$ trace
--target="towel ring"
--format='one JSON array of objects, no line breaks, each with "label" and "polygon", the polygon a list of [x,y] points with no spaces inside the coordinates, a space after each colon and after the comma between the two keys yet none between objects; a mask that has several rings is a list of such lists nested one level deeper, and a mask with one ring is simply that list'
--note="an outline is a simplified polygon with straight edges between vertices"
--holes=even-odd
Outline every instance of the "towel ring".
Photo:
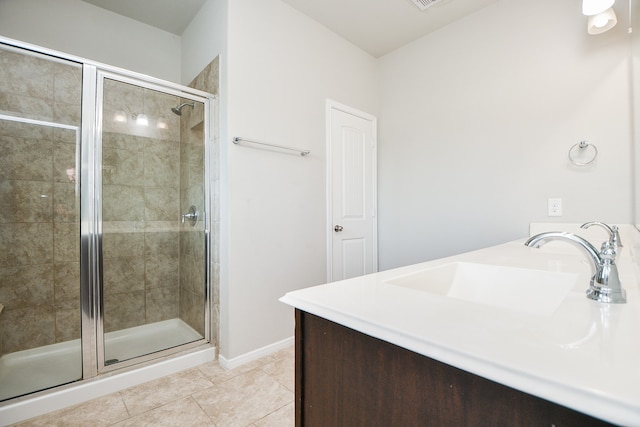
[{"label": "towel ring", "polygon": [[[574,165],[579,166],[585,166],[591,164],[596,158],[598,154],[598,150],[596,146],[585,141],[582,141],[573,145],[568,152],[568,156],[570,160]],[[593,153],[590,160],[581,162],[576,160],[574,151],[578,151],[579,152],[583,150],[587,150],[589,147],[593,148]]]}]

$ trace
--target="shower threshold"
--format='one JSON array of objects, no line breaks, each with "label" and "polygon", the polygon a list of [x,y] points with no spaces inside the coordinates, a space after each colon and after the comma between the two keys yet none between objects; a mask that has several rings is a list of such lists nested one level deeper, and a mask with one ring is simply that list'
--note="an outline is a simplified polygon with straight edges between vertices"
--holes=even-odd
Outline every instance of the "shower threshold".
[{"label": "shower threshold", "polygon": [[[82,376],[81,343],[79,339],[11,353],[0,357],[0,401],[5,400],[80,380]],[[176,318],[108,333],[105,334],[105,359],[108,365],[177,346],[202,339],[201,335],[180,319]]]}]

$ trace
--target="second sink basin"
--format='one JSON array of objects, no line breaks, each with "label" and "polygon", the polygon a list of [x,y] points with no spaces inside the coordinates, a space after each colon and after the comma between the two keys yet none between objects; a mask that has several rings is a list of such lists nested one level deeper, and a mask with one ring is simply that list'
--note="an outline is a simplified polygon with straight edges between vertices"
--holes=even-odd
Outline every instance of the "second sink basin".
[{"label": "second sink basin", "polygon": [[460,262],[454,262],[386,281],[390,284],[423,291],[470,302],[540,315],[550,315],[554,312],[574,286],[578,277],[577,274],[483,264]]}]

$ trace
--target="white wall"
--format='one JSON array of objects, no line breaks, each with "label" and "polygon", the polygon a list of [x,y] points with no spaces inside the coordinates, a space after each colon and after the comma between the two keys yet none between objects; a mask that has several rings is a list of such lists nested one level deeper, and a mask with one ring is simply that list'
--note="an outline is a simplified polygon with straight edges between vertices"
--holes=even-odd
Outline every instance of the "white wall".
[{"label": "white wall", "polygon": [[78,0],[1,0],[0,5],[0,35],[14,39],[145,74],[174,82],[180,82],[180,37]]},{"label": "white wall", "polygon": [[[221,184],[222,190],[220,291],[221,327],[219,344],[221,356],[229,362],[260,348],[291,337],[293,333],[293,311],[277,300],[288,291],[326,282],[325,209],[325,100],[330,98],[374,114],[377,109],[375,59],[278,0],[208,0],[182,36],[182,82],[187,83],[217,55],[221,56],[220,104],[221,108]],[[312,149],[312,154],[307,158],[280,152],[233,145],[230,141],[233,136],[242,136],[268,142]]]},{"label": "white wall", "polygon": [[[631,26],[636,29],[632,34],[632,72],[632,81],[633,97],[632,97],[636,112],[633,116],[633,140],[640,142],[640,116],[637,112],[640,107],[640,30],[640,0],[633,0],[631,8]],[[633,223],[640,229],[640,197],[635,197],[634,219]],[[634,172],[634,178],[633,180],[636,191],[640,193],[640,170],[635,169]],[[634,163],[636,167],[640,166],[640,149],[634,150]]]},{"label": "white wall", "polygon": [[182,84],[188,85],[216,56],[226,57],[227,45],[227,0],[207,0],[181,36],[181,70]]},{"label": "white wall", "polygon": [[311,149],[311,155],[306,157],[244,146],[231,146],[228,139],[222,143],[228,145],[229,201],[226,221],[228,228],[228,277],[223,277],[221,309],[226,330],[221,331],[221,354],[230,360],[252,350],[292,337],[293,331],[293,310],[277,301],[285,292],[326,282],[325,209],[325,100],[330,98],[372,114],[377,114],[375,59],[279,0],[234,0],[229,3],[228,105],[229,137],[240,136],[277,144]]},{"label": "white wall", "polygon": [[[597,220],[615,223],[632,222],[629,51],[624,2],[618,2],[619,25],[608,33],[596,37],[586,34],[586,18],[581,15],[580,2],[549,0],[505,0],[380,58],[379,185],[379,240],[381,270],[496,244],[527,235],[529,222],[553,222],[547,215],[547,198],[562,197],[564,216],[555,221],[574,222]],[[585,138],[601,151],[594,167],[571,167],[567,158],[569,148]]]}]

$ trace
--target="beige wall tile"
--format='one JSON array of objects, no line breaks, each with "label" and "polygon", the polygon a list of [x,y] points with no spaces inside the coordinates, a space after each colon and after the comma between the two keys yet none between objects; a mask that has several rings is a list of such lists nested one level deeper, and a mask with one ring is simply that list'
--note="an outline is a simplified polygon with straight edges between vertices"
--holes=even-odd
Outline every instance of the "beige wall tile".
[{"label": "beige wall tile", "polygon": [[53,183],[53,217],[55,222],[79,222],[79,194],[77,194],[78,190],[79,190],[74,183],[70,182],[66,183]]},{"label": "beige wall tile", "polygon": [[[76,145],[79,143],[79,132],[75,130],[62,128],[48,128],[44,127],[44,129],[50,129],[52,135],[46,139],[51,139],[52,141]],[[41,125],[37,127],[43,128]]]},{"label": "beige wall tile", "polygon": [[39,97],[34,97],[25,95],[2,92],[0,92],[0,110],[7,111],[19,116],[38,120],[53,121],[54,115],[53,102],[51,98],[47,99],[43,99]]},{"label": "beige wall tile", "polygon": [[5,267],[35,264],[45,264],[53,262],[53,228],[52,224],[40,223],[15,223],[11,224],[0,224],[0,267]]},{"label": "beige wall tile", "polygon": [[55,128],[5,120],[1,120],[0,123],[0,135],[18,137],[25,139],[38,140],[52,140]]},{"label": "beige wall tile", "polygon": [[102,139],[103,148],[110,148],[121,149],[138,153],[142,152],[144,148],[144,144],[147,138],[138,136],[125,134],[117,132],[103,132]]},{"label": "beige wall tile", "polygon": [[52,99],[53,95],[54,63],[45,59],[6,50],[0,51],[0,70],[3,76],[0,83],[0,92],[4,92],[35,97],[42,97],[48,99]]},{"label": "beige wall tile", "polygon": [[75,104],[59,102],[54,102],[53,107],[53,122],[60,123],[75,126],[81,126],[81,103]]},{"label": "beige wall tile", "polygon": [[103,185],[109,185],[113,184],[118,185],[142,186],[143,178],[143,159],[140,153],[135,151],[105,147],[103,150]]},{"label": "beige wall tile", "polygon": [[140,256],[128,257],[111,258],[103,261],[103,270],[104,294],[109,295],[124,293],[131,291],[141,291],[145,289],[145,262],[144,257]]},{"label": "beige wall tile", "polygon": [[135,291],[116,294],[108,294],[104,296],[104,326],[105,332],[109,332],[145,324],[145,291]]},{"label": "beige wall tile", "polygon": [[205,296],[204,295],[205,271],[205,264],[203,255],[182,255],[181,258],[181,287],[186,290],[191,292],[201,297]]},{"label": "beige wall tile", "polygon": [[105,114],[105,125],[112,117],[105,113],[107,112],[114,112],[118,110],[123,110],[131,114],[137,114],[142,112],[143,108],[143,89],[138,86],[120,82],[109,79],[104,79],[104,96],[103,103]]},{"label": "beige wall tile", "polygon": [[103,221],[142,221],[144,218],[144,192],[142,187],[136,187],[117,185],[103,185]]},{"label": "beige wall tile", "polygon": [[173,141],[168,141],[150,140],[145,142],[144,157],[144,185],[148,187],[166,187],[179,188],[179,144]]},{"label": "beige wall tile", "polygon": [[180,317],[179,316],[179,294],[177,286],[170,286],[166,287],[159,287],[148,289],[146,291],[146,322],[147,324]]},{"label": "beige wall tile", "polygon": [[5,310],[10,310],[16,308],[23,308],[36,305],[52,304],[54,295],[54,270],[52,264],[40,264],[36,265],[30,265],[0,268],[0,303],[5,305]]},{"label": "beige wall tile", "polygon": [[0,223],[17,222],[50,222],[52,219],[53,187],[50,182],[36,181],[24,181],[8,180],[0,178]]},{"label": "beige wall tile", "polygon": [[82,87],[82,68],[60,63],[53,63],[53,97],[55,102],[60,103],[65,103],[69,104],[80,105],[81,101]]},{"label": "beige wall tile", "polygon": [[179,256],[179,232],[147,232],[145,235],[145,256],[148,258],[158,254],[168,255],[169,257],[176,258]]},{"label": "beige wall tile", "polygon": [[183,224],[180,235],[180,255],[183,256],[189,254],[198,253],[202,251],[204,243],[204,233],[196,228],[193,227],[188,224]]},{"label": "beige wall tile", "polygon": [[64,301],[80,301],[80,262],[68,262],[66,263],[58,263],[54,264],[54,298],[56,303],[60,303]]},{"label": "beige wall tile", "polygon": [[[14,222],[0,228],[0,265],[13,266],[0,269],[0,302],[6,305],[2,316],[4,335],[4,351],[35,347],[66,339],[55,330],[69,330],[61,320],[70,308],[64,305],[54,306],[54,294],[59,302],[73,296],[79,305],[78,254],[78,226],[73,224],[78,219],[75,188],[65,170],[75,167],[76,131],[7,121],[1,121],[0,127],[0,176],[5,179],[0,180],[0,222]],[[81,69],[34,56],[0,50],[0,68],[4,77],[0,83],[0,109],[15,112],[25,117],[52,121],[56,120],[79,125],[81,89]],[[53,258],[59,260],[74,259],[76,263],[52,265]],[[69,223],[53,226],[53,221]],[[69,186],[54,185],[56,180]],[[57,317],[56,309],[62,310]]]},{"label": "beige wall tile", "polygon": [[180,291],[180,318],[201,335],[204,336],[204,310],[203,297],[194,293],[181,288]]},{"label": "beige wall tile", "polygon": [[51,305],[41,305],[24,308],[12,309],[5,309],[2,314],[5,327],[3,327],[2,347],[5,353],[9,353],[51,344],[55,343],[55,316]]},{"label": "beige wall tile", "polygon": [[[105,232],[103,235],[103,256],[105,260],[112,258],[123,257],[130,257],[143,256],[145,252],[145,235],[142,230],[132,230],[128,232]],[[115,224],[108,224],[112,226]]]},{"label": "beige wall tile", "polygon": [[179,221],[180,217],[179,188],[157,187],[148,187],[144,189],[145,201],[145,221]]},{"label": "beige wall tile", "polygon": [[[54,166],[53,174],[55,182],[69,183],[73,182],[70,170],[76,170],[76,147],[75,145],[62,142],[55,142],[53,146]],[[75,175],[77,179],[79,178],[77,171]]]},{"label": "beige wall tile", "polygon": [[148,256],[145,260],[145,281],[147,289],[159,287],[171,287],[178,288],[180,275],[180,265],[178,257],[161,254],[156,254],[158,255]]},{"label": "beige wall tile", "polygon": [[53,148],[51,141],[43,140],[17,137],[4,135],[0,137],[0,176],[7,179],[38,181],[51,181],[53,174],[52,162]]},{"label": "beige wall tile", "polygon": [[80,300],[68,300],[55,304],[55,342],[63,342],[81,338],[81,326]]},{"label": "beige wall tile", "polygon": [[64,262],[74,262],[79,260],[80,232],[80,225],[77,223],[54,223],[54,240],[53,244],[54,254],[54,259],[57,263]]}]

